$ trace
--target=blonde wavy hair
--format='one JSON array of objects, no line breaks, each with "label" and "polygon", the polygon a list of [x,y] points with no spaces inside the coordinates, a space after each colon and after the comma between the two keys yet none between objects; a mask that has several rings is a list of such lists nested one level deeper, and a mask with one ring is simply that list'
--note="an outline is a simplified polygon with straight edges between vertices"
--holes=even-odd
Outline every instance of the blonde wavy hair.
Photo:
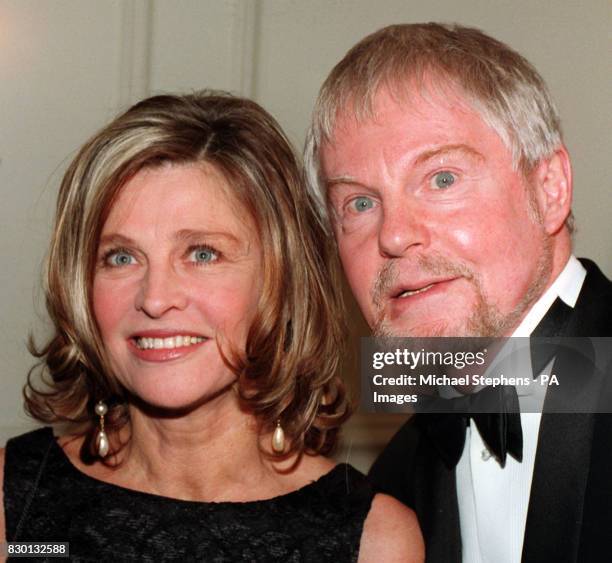
[{"label": "blonde wavy hair", "polygon": [[249,331],[244,352],[226,356],[226,361],[237,377],[236,388],[245,407],[257,417],[262,431],[271,430],[279,419],[291,444],[288,452],[328,453],[336,443],[339,428],[349,415],[349,406],[343,385],[337,374],[345,343],[344,313],[335,253],[317,217],[314,202],[305,188],[300,163],[277,122],[255,102],[216,92],[204,92],[187,95],[161,95],[142,100],[102,129],[83,146],[65,173],[59,192],[53,233],[45,271],[46,305],[56,333],[40,349],[30,340],[30,350],[40,360],[30,371],[24,391],[26,409],[33,418],[46,423],[69,422],[74,433],[86,435],[82,456],[92,449],[95,433],[94,404],[101,399],[110,403],[105,426],[110,433],[129,423],[125,391],[112,374],[93,314],[92,285],[100,232],[121,187],[141,169],[170,163],[181,164],[204,163],[211,165],[224,176],[232,190],[232,196],[252,215],[263,249],[264,282],[256,316]]}]

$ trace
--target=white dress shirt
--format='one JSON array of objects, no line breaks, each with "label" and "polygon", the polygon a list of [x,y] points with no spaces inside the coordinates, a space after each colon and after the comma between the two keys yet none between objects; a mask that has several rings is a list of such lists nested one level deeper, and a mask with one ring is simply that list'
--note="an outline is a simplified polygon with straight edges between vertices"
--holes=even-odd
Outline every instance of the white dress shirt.
[{"label": "white dress shirt", "polygon": [[[468,425],[463,453],[456,468],[456,480],[461,528],[463,563],[519,563],[521,559],[530,492],[535,460],[541,413],[521,412],[523,438],[523,462],[518,462],[509,455],[504,468],[488,451],[475,425]],[[532,307],[512,336],[529,336],[537,326],[558,296],[569,306],[574,307],[586,275],[586,270],[575,257],[571,256],[563,270],[549,288]],[[532,385],[530,393],[518,388],[521,411],[533,411],[534,404],[543,405],[546,390],[546,386]],[[527,365],[521,367],[522,373],[532,373],[529,354],[521,356],[529,361]]]}]

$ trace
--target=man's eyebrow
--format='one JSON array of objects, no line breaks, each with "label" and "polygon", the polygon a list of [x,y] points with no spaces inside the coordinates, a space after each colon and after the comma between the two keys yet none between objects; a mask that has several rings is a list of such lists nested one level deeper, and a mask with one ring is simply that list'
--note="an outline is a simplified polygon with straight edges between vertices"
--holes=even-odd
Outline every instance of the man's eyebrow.
[{"label": "man's eyebrow", "polygon": [[450,155],[454,153],[458,153],[480,161],[484,160],[484,156],[480,152],[466,144],[454,144],[452,145],[446,145],[429,150],[423,152],[417,156],[414,162],[414,165],[420,165],[434,159]]},{"label": "man's eyebrow", "polygon": [[[480,152],[466,144],[453,144],[438,147],[420,153],[414,160],[414,165],[420,165],[434,159],[454,154],[460,154],[479,161],[484,161],[484,156]],[[332,187],[339,184],[348,184],[366,187],[350,175],[341,175],[325,179],[325,185],[328,190]]]},{"label": "man's eyebrow", "polygon": [[354,178],[354,177],[346,175],[338,176],[326,179],[325,182],[327,189],[339,184],[344,184],[363,185]]}]

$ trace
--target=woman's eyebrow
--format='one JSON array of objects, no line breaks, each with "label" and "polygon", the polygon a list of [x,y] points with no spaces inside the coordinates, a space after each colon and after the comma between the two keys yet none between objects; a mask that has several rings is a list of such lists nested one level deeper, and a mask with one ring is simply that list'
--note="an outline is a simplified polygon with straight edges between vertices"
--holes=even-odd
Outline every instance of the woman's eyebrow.
[{"label": "woman's eyebrow", "polygon": [[239,238],[227,231],[213,231],[189,229],[181,229],[174,234],[174,239],[180,242],[200,242],[204,239],[227,239],[228,241],[236,244],[240,242]]},{"label": "woman's eyebrow", "polygon": [[100,237],[99,246],[106,245],[111,245],[116,244],[130,246],[135,244],[135,241],[129,237],[126,236],[119,233],[110,233]]},{"label": "woman's eyebrow", "polygon": [[[225,231],[214,231],[187,229],[183,229],[176,232],[173,236],[176,241],[183,242],[201,242],[202,239],[215,239],[224,238],[232,242],[238,243],[239,239],[234,235]],[[135,245],[136,241],[129,237],[120,233],[108,233],[100,237],[100,245],[114,244],[131,245]]]}]

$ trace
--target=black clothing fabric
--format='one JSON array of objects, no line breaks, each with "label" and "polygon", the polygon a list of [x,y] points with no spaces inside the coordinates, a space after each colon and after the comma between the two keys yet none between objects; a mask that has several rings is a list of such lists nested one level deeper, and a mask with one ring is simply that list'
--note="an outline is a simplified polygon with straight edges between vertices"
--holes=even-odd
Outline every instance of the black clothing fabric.
[{"label": "black clothing fabric", "polygon": [[131,490],[90,478],[72,465],[57,442],[50,428],[43,428],[10,440],[7,444],[4,477],[4,495],[7,541],[69,541],[70,561],[169,561],[174,560],[216,562],[356,562],[364,522],[372,502],[373,492],[365,476],[347,464],[340,464],[316,481],[288,494],[267,500],[244,502],[195,502],[178,500]]},{"label": "black clothing fabric", "polygon": [[[435,398],[423,407],[423,399],[418,409],[427,416],[419,416],[417,421],[422,431],[435,446],[446,465],[450,468],[454,468],[460,460],[464,448],[467,426],[473,420],[490,452],[505,466],[507,455],[512,455],[517,461],[522,461],[523,442],[518,395],[514,386],[489,386],[477,392],[450,399]],[[491,408],[492,405],[497,405],[498,412],[481,412],[482,409]],[[444,413],[436,412],[435,408],[444,409]]]},{"label": "black clothing fabric", "polygon": [[[526,523],[522,557],[522,563],[597,563],[610,560],[609,535],[612,525],[612,414],[598,413],[543,413],[541,420]],[[461,537],[455,468],[446,465],[431,440],[424,434],[418,421],[422,414],[416,414],[400,429],[370,469],[370,477],[379,490],[391,495],[415,510],[424,536],[427,563],[462,563]],[[563,337],[612,336],[612,284],[592,261],[580,260],[588,272],[574,308],[552,307],[534,331],[532,336]],[[572,397],[567,395],[567,386],[549,387],[544,404],[544,411],[552,404],[571,404]],[[612,388],[612,350],[605,350],[597,364],[606,366],[603,371],[609,376],[601,394],[609,405]],[[556,357],[553,372],[569,381],[575,380],[577,374],[565,372],[563,358]],[[585,378],[592,363],[585,363]]]}]

